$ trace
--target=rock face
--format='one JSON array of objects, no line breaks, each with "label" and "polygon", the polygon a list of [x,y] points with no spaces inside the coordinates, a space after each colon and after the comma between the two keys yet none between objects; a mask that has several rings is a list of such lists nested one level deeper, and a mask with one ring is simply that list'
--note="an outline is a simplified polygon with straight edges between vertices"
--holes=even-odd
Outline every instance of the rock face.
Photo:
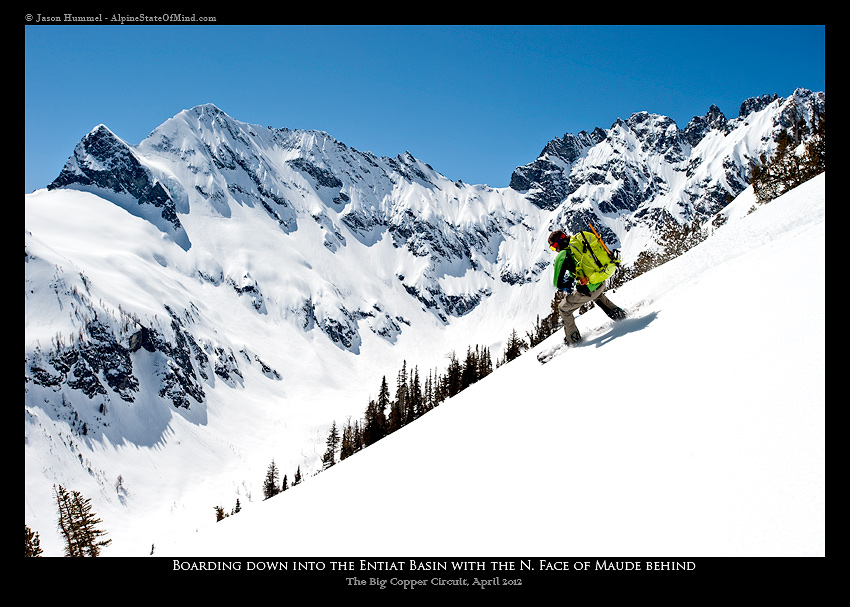
[{"label": "rock face", "polygon": [[[557,211],[556,224],[570,231],[581,229],[590,220],[607,227],[606,218],[620,217],[628,224],[627,231],[642,223],[652,232],[670,218],[679,222],[706,221],[748,186],[749,163],[763,152],[771,152],[780,129],[791,129],[801,121],[810,127],[812,116],[825,112],[825,94],[798,89],[790,98],[782,99],[774,95],[745,100],[736,119],[728,120],[714,104],[705,115],[693,118],[681,131],[671,118],[641,111],[624,120],[618,119],[608,130],[597,128],[591,133],[567,134],[548,143],[534,162],[516,169],[512,176],[510,187],[524,194],[541,209]],[[605,230],[607,237],[622,240],[623,231]]]},{"label": "rock face", "polygon": [[58,177],[49,185],[47,189],[72,188],[104,193],[121,206],[146,219],[164,231],[180,239],[185,239],[185,233],[178,217],[176,204],[165,187],[141,161],[137,154],[125,143],[104,126],[100,125],[83,138],[77,146]]}]

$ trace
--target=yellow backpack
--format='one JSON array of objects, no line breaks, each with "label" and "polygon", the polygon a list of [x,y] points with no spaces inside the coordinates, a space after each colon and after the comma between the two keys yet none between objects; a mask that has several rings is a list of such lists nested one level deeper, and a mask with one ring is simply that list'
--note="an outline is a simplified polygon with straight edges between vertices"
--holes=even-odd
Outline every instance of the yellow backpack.
[{"label": "yellow backpack", "polygon": [[569,251],[575,262],[577,275],[586,277],[589,290],[593,291],[597,286],[609,278],[615,273],[620,262],[618,251],[611,252],[604,243],[594,228],[590,225],[591,231],[583,231],[571,236],[569,243]]}]

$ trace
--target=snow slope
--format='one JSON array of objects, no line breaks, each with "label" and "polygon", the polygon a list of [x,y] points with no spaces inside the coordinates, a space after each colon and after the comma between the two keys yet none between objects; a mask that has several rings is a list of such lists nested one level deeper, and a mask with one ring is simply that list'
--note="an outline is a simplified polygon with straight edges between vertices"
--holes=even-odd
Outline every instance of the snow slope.
[{"label": "snow slope", "polygon": [[[697,248],[622,287],[610,297],[632,315],[613,327],[597,308],[577,319],[586,342],[541,366],[532,352],[521,356],[400,431],[273,499],[243,503],[243,511],[216,524],[212,516],[178,536],[154,537],[156,556],[384,556],[559,556],[582,555],[639,556],[824,556],[825,550],[825,334],[824,330],[825,178],[824,174],[750,214],[728,223]],[[750,189],[727,212],[753,205]],[[536,348],[550,347],[562,337],[557,334]],[[121,553],[117,545],[103,555]]]}]

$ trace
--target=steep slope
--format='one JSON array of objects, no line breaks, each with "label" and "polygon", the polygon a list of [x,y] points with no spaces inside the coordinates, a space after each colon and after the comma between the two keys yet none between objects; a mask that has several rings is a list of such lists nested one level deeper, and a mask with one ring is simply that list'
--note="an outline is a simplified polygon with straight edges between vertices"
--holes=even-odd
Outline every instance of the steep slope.
[{"label": "steep slope", "polygon": [[[532,354],[518,358],[415,422],[303,484],[269,500],[249,505],[239,514],[156,547],[160,556],[378,557],[603,556],[616,557],[777,556],[823,556],[825,552],[825,343],[823,290],[813,289],[803,306],[788,296],[786,276],[806,273],[815,284],[823,280],[825,240],[825,177],[821,176],[718,231],[712,238],[675,260],[632,281],[616,292],[616,301],[633,311],[630,318],[613,326],[596,310],[578,318],[588,342],[541,366]],[[723,301],[737,275],[748,275],[746,299]],[[753,201],[746,191],[735,204],[749,209]]]}]

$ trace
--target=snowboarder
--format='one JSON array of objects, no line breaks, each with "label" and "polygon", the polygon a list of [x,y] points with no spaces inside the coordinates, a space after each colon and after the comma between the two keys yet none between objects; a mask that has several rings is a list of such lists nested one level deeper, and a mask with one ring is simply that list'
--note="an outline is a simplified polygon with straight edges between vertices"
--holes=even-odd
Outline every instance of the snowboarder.
[{"label": "snowboarder", "polygon": [[[581,261],[576,259],[575,255],[581,256],[581,249],[590,250],[590,243],[588,239],[594,239],[595,234],[582,232],[571,238],[559,229],[550,234],[548,241],[551,249],[557,253],[554,263],[554,286],[564,294],[557,308],[563,322],[565,334],[564,343],[568,345],[577,345],[582,338],[574,319],[573,312],[588,302],[594,301],[610,319],[617,320],[625,318],[625,312],[603,295],[607,287],[607,279],[595,283],[588,280],[587,272],[583,270]],[[583,248],[583,243],[589,243]]]}]

